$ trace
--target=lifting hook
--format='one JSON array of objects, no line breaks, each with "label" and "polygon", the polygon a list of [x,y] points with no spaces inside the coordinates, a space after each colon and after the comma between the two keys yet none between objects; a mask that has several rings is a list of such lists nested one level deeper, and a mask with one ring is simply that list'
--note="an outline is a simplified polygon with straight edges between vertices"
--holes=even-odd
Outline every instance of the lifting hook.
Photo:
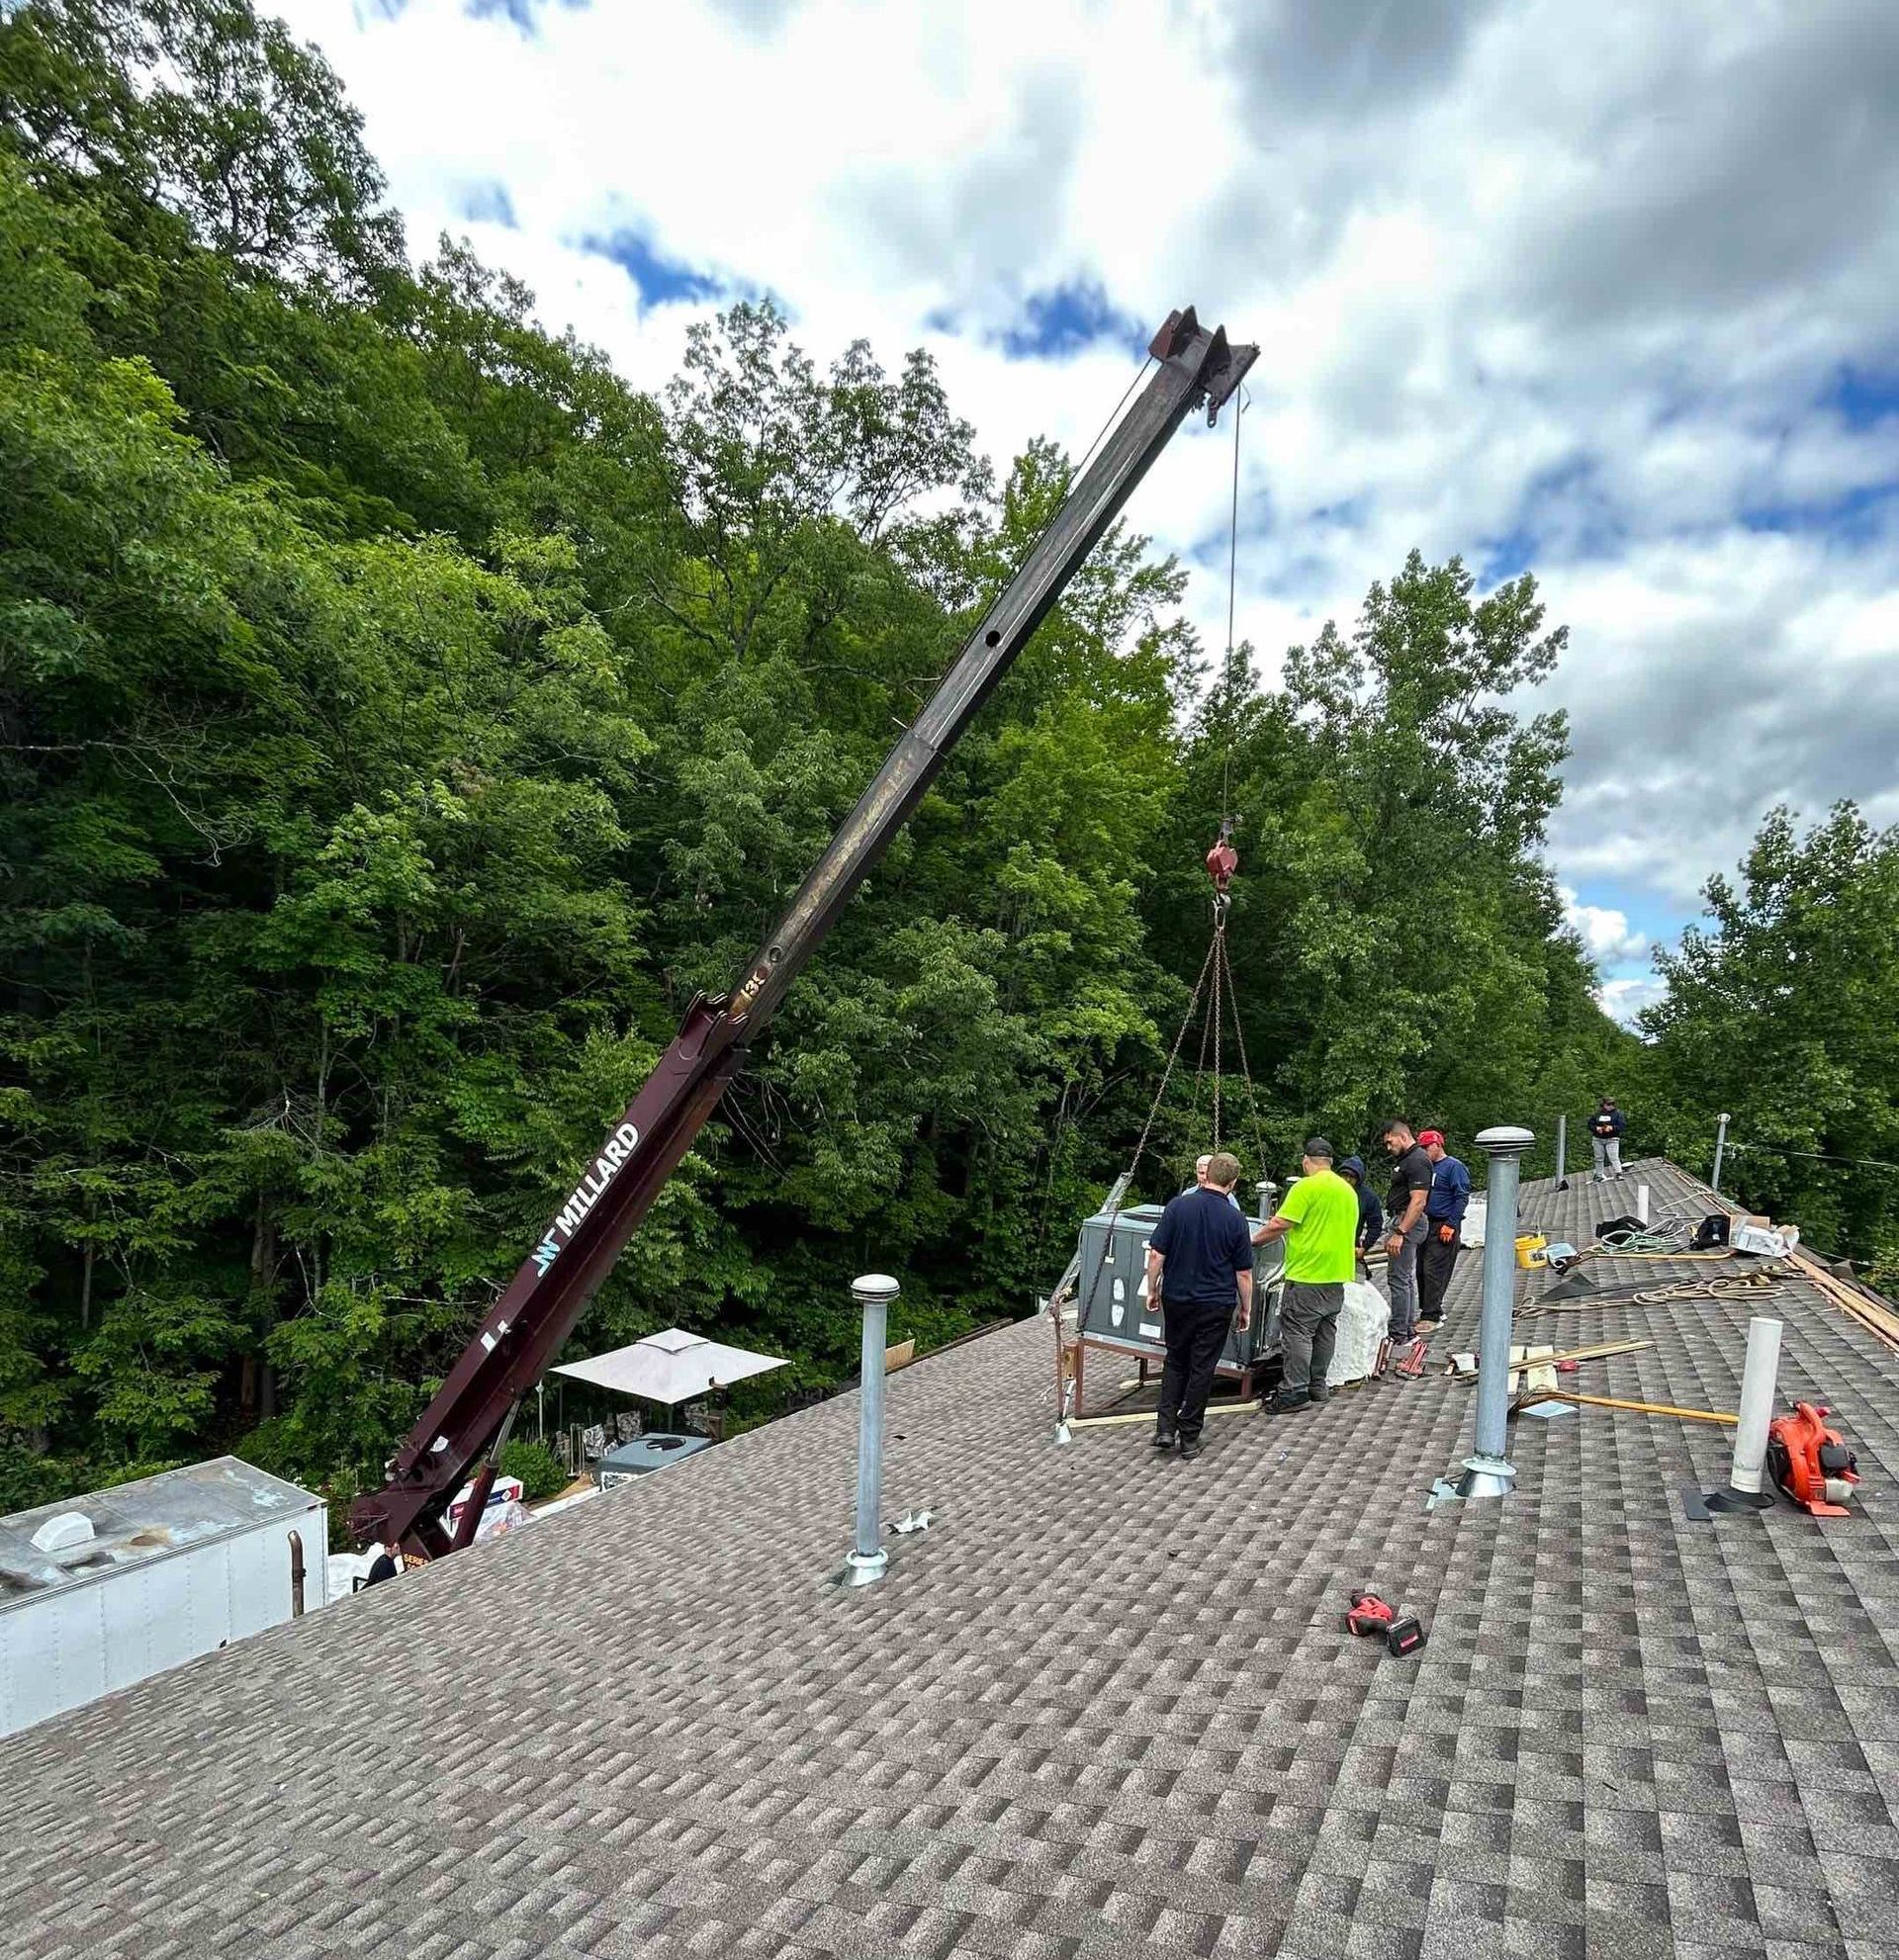
[{"label": "lifting hook", "polygon": [[1222,817],[1219,839],[1206,854],[1205,862],[1216,888],[1215,910],[1217,923],[1222,924],[1230,904],[1229,884],[1238,864],[1237,853],[1230,841],[1235,819]]}]

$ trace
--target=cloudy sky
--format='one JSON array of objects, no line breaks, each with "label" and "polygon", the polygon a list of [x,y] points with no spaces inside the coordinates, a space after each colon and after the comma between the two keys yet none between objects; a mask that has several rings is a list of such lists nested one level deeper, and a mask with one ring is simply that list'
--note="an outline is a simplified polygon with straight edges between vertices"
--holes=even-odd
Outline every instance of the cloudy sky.
[{"label": "cloudy sky", "polygon": [[[533,286],[548,323],[574,326],[647,386],[674,371],[688,320],[735,294],[772,292],[820,358],[865,333],[888,362],[924,343],[999,464],[1041,431],[1083,448],[1134,370],[1134,350],[1171,307],[1188,301],[1262,348],[1243,433],[1238,616],[1267,668],[1418,547],[1435,559],[1459,552],[1489,579],[1532,568],[1572,647],[1552,693],[1572,714],[1576,750],[1550,852],[1620,1014],[1646,999],[1650,952],[1693,917],[1706,874],[1733,862],[1775,800],[1815,816],[1842,795],[1899,822],[1899,5],[1883,0],[273,0],[344,76],[419,247],[449,228]],[[1191,604],[1213,646],[1225,637],[1225,430],[1175,443],[1136,497],[1135,521],[1196,566]]]}]

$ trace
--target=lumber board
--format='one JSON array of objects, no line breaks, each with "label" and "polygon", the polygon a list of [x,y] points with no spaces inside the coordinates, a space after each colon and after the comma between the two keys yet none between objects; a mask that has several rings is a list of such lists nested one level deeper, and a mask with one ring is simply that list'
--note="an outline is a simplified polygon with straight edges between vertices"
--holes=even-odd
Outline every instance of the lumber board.
[{"label": "lumber board", "polygon": [[[1579,1362],[1611,1358],[1648,1349],[1654,1345],[1647,1339],[1623,1339],[1569,1350],[1555,1351],[1541,1349],[1534,1351],[1534,1360],[1553,1375],[1558,1364],[1572,1361]],[[1518,1346],[1511,1346],[1509,1380],[1513,1383],[1518,1376],[1531,1372],[1526,1364],[1531,1358],[1531,1351]],[[1455,1379],[1466,1380],[1475,1379],[1481,1356],[1467,1357],[1474,1365],[1468,1368],[1462,1366],[1467,1356],[1455,1355],[1447,1370]]]},{"label": "lumber board", "polygon": [[[1134,1412],[1070,1418],[1070,1428],[1081,1428],[1146,1423],[1151,1425],[1155,1420],[1155,1410],[1150,1409]],[[1252,1399],[1241,1401],[1210,1403],[1206,1411],[1207,1416],[1255,1413],[1258,1406]]]},{"label": "lumber board", "polygon": [[1899,1313],[1875,1303],[1854,1290],[1851,1290],[1798,1247],[1789,1255],[1794,1266],[1821,1294],[1848,1316],[1895,1351],[1899,1353]]},{"label": "lumber board", "polygon": [[1599,1396],[1559,1388],[1523,1399],[1563,1401],[1570,1404],[1675,1417],[1730,1426],[1738,1425],[1739,1414],[1693,1409],[1673,1405]]}]

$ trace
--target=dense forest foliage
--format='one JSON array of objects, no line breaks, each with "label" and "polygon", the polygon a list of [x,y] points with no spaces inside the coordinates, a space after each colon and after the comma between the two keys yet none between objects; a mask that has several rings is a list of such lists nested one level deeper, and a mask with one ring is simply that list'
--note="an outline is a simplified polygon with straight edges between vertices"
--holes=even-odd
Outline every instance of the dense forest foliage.
[{"label": "dense forest foliage", "polygon": [[[378,1469],[699,990],[726,986],[980,612],[1060,501],[1071,459],[1039,442],[995,476],[921,352],[888,369],[862,344],[815,362],[769,306],[741,306],[693,330],[660,400],[629,390],[595,351],[537,325],[529,294],[446,238],[418,271],[334,76],[241,0],[35,0],[0,20],[0,1505],[226,1448],[341,1493]],[[809,1386],[845,1376],[858,1338],[844,1285],[872,1264],[905,1276],[896,1329],[929,1343],[1029,1306],[1140,1130],[1209,938],[1204,849],[1230,809],[1244,857],[1230,928],[1241,1020],[1222,1056],[1224,1133],[1278,1176],[1312,1126],[1359,1145],[1381,1113],[1430,1114],[1461,1135],[1497,1118],[1547,1121],[1657,1064],[1604,1019],[1539,849],[1567,744],[1561,717],[1509,711],[1562,654],[1528,576],[1482,593],[1462,564],[1407,563],[1260,689],[1247,649],[1211,664],[1180,614],[1185,575],[1124,526],[1102,544],[811,969],[589,1312],[576,1345],[595,1349],[677,1321],[790,1356]],[[1840,830],[1803,849],[1774,832],[1718,940],[1684,946],[1657,1046],[1682,1057],[1665,1101],[1683,1136],[1698,1118],[1690,1058],[1742,1110],[1745,1005],[1800,865],[1894,892],[1891,847]],[[1796,1113],[1841,1008],[1814,968],[1760,1120],[1823,1148],[1846,1131]],[[1213,1121],[1193,1035],[1150,1142],[1149,1192],[1172,1189]],[[1868,992],[1852,1013],[1889,1059],[1895,1018]],[[1820,896],[1799,908],[1814,940],[1854,931]]]},{"label": "dense forest foliage", "polygon": [[1774,1217],[1795,1220],[1812,1244],[1868,1265],[1875,1286],[1899,1289],[1899,829],[1876,833],[1850,802],[1802,834],[1791,811],[1771,811],[1734,880],[1718,876],[1706,886],[1707,925],[1689,929],[1677,949],[1657,959],[1668,996],[1641,1018],[1649,1042],[1639,1056],[1654,1145],[1705,1174],[1710,1167],[1717,1111],[1732,1116],[1722,1189]]}]

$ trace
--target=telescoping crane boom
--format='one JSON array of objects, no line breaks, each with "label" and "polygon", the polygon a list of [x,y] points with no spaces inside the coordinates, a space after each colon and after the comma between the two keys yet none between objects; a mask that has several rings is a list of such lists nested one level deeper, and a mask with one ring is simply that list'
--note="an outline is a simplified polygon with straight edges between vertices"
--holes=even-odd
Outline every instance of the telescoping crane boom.
[{"label": "telescoping crane boom", "polygon": [[[1183,420],[1203,402],[1212,421],[1257,357],[1256,346],[1228,344],[1223,328],[1204,329],[1191,308],[1172,313],[1149,346],[1156,367],[908,731],[903,735],[731,994],[693,999],[673,1041],[387,1468],[386,1485],[353,1504],[350,1523],[358,1542],[394,1540],[431,1559],[469,1543],[479,1522],[515,1410],[552,1363],[665,1182],[687,1151],[788,988],[928,789],[943,761]],[[477,1480],[452,1537],[443,1523],[451,1499],[473,1470]]]}]

